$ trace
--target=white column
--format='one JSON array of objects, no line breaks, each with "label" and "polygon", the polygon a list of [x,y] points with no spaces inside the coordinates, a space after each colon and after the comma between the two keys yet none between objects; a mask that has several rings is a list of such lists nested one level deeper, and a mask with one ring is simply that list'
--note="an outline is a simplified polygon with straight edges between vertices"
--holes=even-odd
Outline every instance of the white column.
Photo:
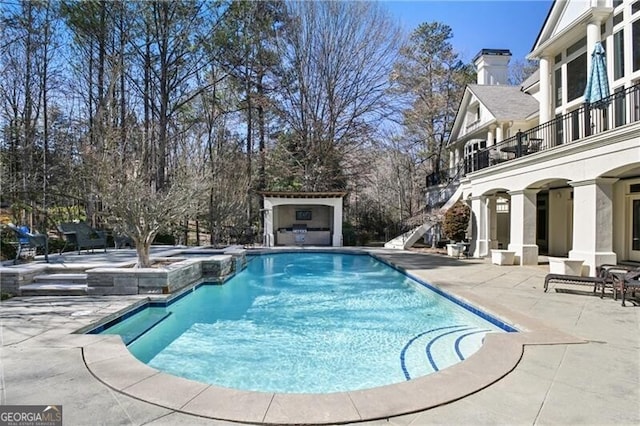
[{"label": "white column", "polygon": [[490,125],[487,133],[486,146],[489,147],[493,145],[494,145],[494,132],[496,128],[496,126],[494,125]]},{"label": "white column", "polygon": [[594,18],[587,23],[587,70],[588,76],[591,71],[592,55],[596,42],[600,41],[600,30],[601,20]]},{"label": "white column", "polygon": [[552,84],[550,62],[551,58],[547,56],[541,56],[539,63],[540,78],[539,87],[539,103],[540,107],[539,118],[539,124],[541,124],[550,121],[553,117],[553,112],[551,106],[553,89]]},{"label": "white column", "polygon": [[342,230],[343,214],[342,207],[343,203],[343,199],[339,197],[336,201],[333,206],[334,213],[333,216],[333,237],[332,246],[337,247],[341,247],[343,244],[343,235]]},{"label": "white column", "polygon": [[263,210],[264,218],[264,237],[263,245],[269,247],[273,247],[275,244],[273,229],[273,211],[274,207],[271,201],[265,198],[264,203],[264,212]]},{"label": "white column", "polygon": [[511,191],[509,193],[511,197],[510,206],[510,242],[507,249],[516,253],[516,259],[520,265],[538,265],[538,247],[536,244],[536,226],[537,204],[536,199],[537,189],[524,189],[526,190]]},{"label": "white column", "polygon": [[617,260],[616,254],[613,250],[613,184],[618,180],[613,178],[598,178],[579,182],[575,181],[569,183],[574,189],[573,209],[574,213],[573,218],[574,226],[572,249],[569,253],[569,258],[584,260],[584,264],[589,267],[588,275],[595,276],[595,268],[602,264],[616,264]]},{"label": "white column", "polygon": [[496,128],[496,142],[499,143],[503,141],[504,140],[503,129],[503,124],[501,123],[499,123]]},{"label": "white column", "polygon": [[473,256],[477,258],[484,257],[489,254],[489,229],[488,198],[485,196],[476,196],[471,198],[471,204],[473,236],[472,238],[475,240]]},{"label": "white column", "polygon": [[454,149],[449,151],[449,169],[452,170],[455,168],[456,163],[455,154],[456,150]]},{"label": "white column", "polygon": [[462,167],[462,164],[464,160],[463,153],[464,147],[465,146],[461,145],[457,147],[455,152],[456,154],[456,168],[458,169]]}]

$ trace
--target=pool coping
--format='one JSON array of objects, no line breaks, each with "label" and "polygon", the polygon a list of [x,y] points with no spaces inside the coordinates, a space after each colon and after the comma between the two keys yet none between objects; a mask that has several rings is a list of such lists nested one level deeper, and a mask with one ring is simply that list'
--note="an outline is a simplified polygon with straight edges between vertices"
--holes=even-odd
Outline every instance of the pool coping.
[{"label": "pool coping", "polygon": [[[488,313],[507,322],[520,331],[513,333],[488,333],[480,350],[462,362],[435,373],[400,383],[362,390],[324,394],[291,394],[245,391],[205,384],[164,373],[150,367],[135,358],[128,350],[119,335],[87,335],[89,341],[81,347],[85,366],[96,379],[116,391],[142,401],[182,413],[210,419],[257,424],[338,424],[383,419],[425,410],[453,402],[479,391],[498,381],[514,370],[520,361],[526,345],[578,344],[587,342],[549,327],[542,323],[489,300],[467,292],[447,289],[447,293]],[[409,270],[404,270],[410,277],[421,279]]]}]

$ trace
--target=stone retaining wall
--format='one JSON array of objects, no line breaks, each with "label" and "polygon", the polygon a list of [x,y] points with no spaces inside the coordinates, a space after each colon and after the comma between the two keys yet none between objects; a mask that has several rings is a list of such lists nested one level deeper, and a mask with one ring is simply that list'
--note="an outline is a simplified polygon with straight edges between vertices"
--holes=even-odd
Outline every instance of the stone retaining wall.
[{"label": "stone retaining wall", "polygon": [[20,295],[20,286],[30,284],[33,282],[35,276],[45,273],[47,269],[47,265],[38,265],[38,267],[33,267],[28,269],[24,268],[0,268],[0,292],[15,295]]},{"label": "stone retaining wall", "polygon": [[30,264],[23,267],[0,267],[0,292],[20,296],[20,287],[34,283],[35,276],[59,273],[86,273],[88,294],[95,295],[168,294],[192,283],[202,280],[221,283],[229,276],[245,267],[247,263],[246,250],[234,247],[230,249],[212,253],[194,250],[167,252],[168,257],[153,257],[151,261],[172,262],[157,268],[133,268],[135,262],[130,261],[103,267],[48,264]]},{"label": "stone retaining wall", "polygon": [[[214,280],[218,281],[223,279],[232,272],[232,255],[217,255],[206,257],[185,259],[160,268],[129,268],[125,267],[113,268],[98,268],[87,270],[87,277],[88,293],[92,295],[119,295],[142,294],[165,294],[172,293],[181,288],[202,279]],[[174,261],[176,258],[167,258]],[[166,259],[153,259],[157,260],[168,260]]]}]

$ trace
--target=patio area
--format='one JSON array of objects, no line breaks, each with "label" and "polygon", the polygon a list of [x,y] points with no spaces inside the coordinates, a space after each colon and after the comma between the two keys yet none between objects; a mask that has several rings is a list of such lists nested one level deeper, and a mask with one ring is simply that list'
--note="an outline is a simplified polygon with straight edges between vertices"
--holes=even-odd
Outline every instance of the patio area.
[{"label": "patio area", "polygon": [[[420,425],[425,424],[506,424],[512,425],[559,424],[601,425],[606,424],[640,424],[640,307],[629,302],[625,308],[609,297],[604,299],[590,295],[551,291],[543,293],[544,277],[548,271],[548,266],[496,266],[488,260],[471,259],[459,260],[443,256],[403,251],[372,249],[375,254],[424,280],[520,327],[529,329],[533,327],[574,337],[572,344],[525,344],[521,359],[511,372],[496,382],[469,396],[428,410],[358,424]],[[157,388],[157,398],[137,399],[117,391],[98,380],[87,366],[86,348],[95,343],[99,336],[78,335],[73,332],[147,297],[141,296],[120,296],[16,297],[0,303],[0,335],[2,343],[0,357],[0,404],[62,404],[64,424],[200,425],[237,424],[190,414],[186,408],[192,400],[177,404],[177,408],[168,408],[162,401],[169,389]],[[318,419],[318,410],[335,411],[338,407],[299,404],[300,414],[311,419]],[[251,406],[251,402],[239,398],[217,402],[231,413]],[[113,252],[119,263],[126,252],[119,251],[74,257],[108,263]],[[397,395],[399,405],[408,399],[427,400],[432,394]],[[124,381],[130,372],[124,365],[120,373]],[[433,394],[443,393],[444,387],[433,388]]]}]

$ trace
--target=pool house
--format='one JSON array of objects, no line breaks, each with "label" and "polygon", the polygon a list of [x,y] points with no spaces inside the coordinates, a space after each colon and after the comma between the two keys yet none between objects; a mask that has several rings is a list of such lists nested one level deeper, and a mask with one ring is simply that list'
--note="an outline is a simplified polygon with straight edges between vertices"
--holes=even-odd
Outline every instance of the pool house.
[{"label": "pool house", "polygon": [[343,211],[343,202],[346,192],[283,192],[260,192],[264,199],[264,207],[262,211],[264,220],[264,245],[268,247],[281,246],[328,246],[339,247],[343,245],[342,227]]}]

